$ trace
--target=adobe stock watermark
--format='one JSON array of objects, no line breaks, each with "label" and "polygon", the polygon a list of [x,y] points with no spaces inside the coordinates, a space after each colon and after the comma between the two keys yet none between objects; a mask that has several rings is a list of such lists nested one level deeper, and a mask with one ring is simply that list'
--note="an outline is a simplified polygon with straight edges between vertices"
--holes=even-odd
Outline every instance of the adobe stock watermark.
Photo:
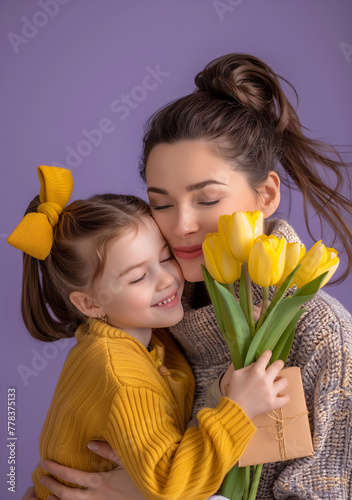
[{"label": "adobe stock watermark", "polygon": [[61,6],[69,4],[72,0],[38,0],[37,4],[40,8],[29,18],[25,16],[21,17],[21,23],[20,34],[11,31],[6,35],[15,53],[18,54],[22,45],[27,45],[29,41],[37,36],[40,30],[48,25],[49,21],[57,15],[61,9]]},{"label": "adobe stock watermark", "polygon": [[340,42],[339,46],[345,59],[349,65],[352,61],[352,45],[346,42]]},{"label": "adobe stock watermark", "polygon": [[115,131],[116,127],[114,121],[116,116],[119,121],[123,121],[130,116],[131,112],[139,106],[147,97],[149,93],[157,88],[171,73],[161,70],[160,65],[152,66],[145,66],[145,73],[139,84],[134,86],[128,93],[123,93],[112,101],[110,105],[110,110],[113,115],[113,119],[109,117],[103,117],[93,129],[82,129],[81,133],[83,137],[76,145],[66,145],[65,149],[66,153],[65,162],[61,162],[55,161],[51,162],[52,165],[64,168],[73,168],[77,167],[82,163],[83,159],[91,155],[94,149],[102,144],[105,135],[108,135]]},{"label": "adobe stock watermark", "polygon": [[36,377],[46,369],[51,361],[55,359],[61,351],[66,349],[70,344],[69,338],[65,338],[51,343],[47,343],[42,347],[40,353],[36,348],[31,349],[32,356],[30,361],[27,365],[21,364],[17,365],[17,370],[25,386],[28,386],[30,381],[31,377]]},{"label": "adobe stock watermark", "polygon": [[215,10],[218,16],[221,21],[224,21],[225,17],[225,13],[232,12],[236,9],[235,8],[242,4],[244,0],[213,0],[212,3]]}]

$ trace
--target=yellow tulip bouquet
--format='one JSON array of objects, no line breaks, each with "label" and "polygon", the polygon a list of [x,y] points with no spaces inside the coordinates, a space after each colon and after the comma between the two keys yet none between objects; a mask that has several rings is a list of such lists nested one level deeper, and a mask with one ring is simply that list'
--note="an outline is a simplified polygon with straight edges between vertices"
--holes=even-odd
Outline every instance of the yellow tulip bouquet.
[{"label": "yellow tulip bouquet", "polygon": [[[312,299],[320,288],[327,283],[337,269],[339,262],[336,249],[328,248],[319,240],[306,254],[304,245],[297,243],[288,243],[285,239],[263,234],[263,214],[259,211],[252,212],[235,212],[234,214],[221,216],[218,223],[218,232],[208,234],[203,244],[203,250],[206,267],[202,266],[206,284],[215,312],[219,327],[230,351],[232,361],[235,369],[240,369],[256,361],[265,350],[272,350],[271,363],[278,359],[286,361],[291,349],[297,322],[304,312],[303,304]],[[253,466],[253,470],[249,467],[239,467],[235,465],[225,478],[221,494],[232,500],[255,500],[262,469],[262,465]],[[253,301],[251,281],[262,288],[262,304],[259,319],[255,322],[253,312]],[[240,279],[239,292],[239,301],[235,297],[234,282]],[[269,302],[269,290],[271,286],[275,287],[271,302]],[[296,289],[286,292],[295,285]]]}]

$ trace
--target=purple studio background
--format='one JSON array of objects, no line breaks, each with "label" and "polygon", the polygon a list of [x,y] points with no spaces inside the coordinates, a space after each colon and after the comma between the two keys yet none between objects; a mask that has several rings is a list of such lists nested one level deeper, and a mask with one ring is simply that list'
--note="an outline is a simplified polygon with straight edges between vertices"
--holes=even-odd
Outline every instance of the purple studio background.
[{"label": "purple studio background", "polygon": [[[1,499],[20,498],[31,483],[31,472],[39,461],[38,442],[41,428],[64,360],[73,340],[47,344],[32,339],[22,323],[20,308],[22,255],[6,243],[6,239],[20,220],[28,203],[40,191],[36,168],[40,164],[66,166],[72,170],[75,185],[72,200],[101,192],[133,193],[145,197],[145,188],[137,172],[144,122],[150,114],[166,103],[193,90],[194,75],[211,59],[230,52],[245,52],[260,57],[294,85],[300,98],[298,114],[312,136],[339,145],[351,145],[352,115],[351,89],[352,71],[352,35],[351,31],[352,5],[348,0],[318,0],[287,2],[280,0],[192,0],[140,0],[136,1],[94,0],[5,0],[1,2],[2,118],[2,168],[0,224],[2,337],[5,347],[1,351]],[[16,494],[8,491],[9,456],[7,420],[7,390],[16,388]],[[301,197],[295,192],[290,199],[285,190],[279,214],[292,223],[308,248],[312,243],[305,229]],[[351,277],[341,285],[326,289],[352,311]],[[320,227],[317,220],[315,238],[320,240]],[[329,246],[329,234],[324,232],[324,242]]]}]

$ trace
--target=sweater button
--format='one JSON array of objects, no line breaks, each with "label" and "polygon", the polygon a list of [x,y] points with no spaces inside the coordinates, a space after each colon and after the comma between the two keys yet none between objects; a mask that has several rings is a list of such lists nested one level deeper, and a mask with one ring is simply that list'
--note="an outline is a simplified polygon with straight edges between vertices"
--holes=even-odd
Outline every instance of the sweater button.
[{"label": "sweater button", "polygon": [[162,365],[158,367],[158,372],[159,370],[160,375],[165,376],[169,374],[169,369],[168,371],[167,367]]}]

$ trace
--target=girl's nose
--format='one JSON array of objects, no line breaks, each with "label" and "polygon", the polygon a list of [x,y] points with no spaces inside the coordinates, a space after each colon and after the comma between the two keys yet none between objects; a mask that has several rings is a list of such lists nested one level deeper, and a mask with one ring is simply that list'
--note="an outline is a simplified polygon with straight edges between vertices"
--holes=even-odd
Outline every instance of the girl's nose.
[{"label": "girl's nose", "polygon": [[158,284],[157,289],[162,290],[172,286],[175,281],[175,280],[174,276],[160,265],[160,270],[158,280]]}]

